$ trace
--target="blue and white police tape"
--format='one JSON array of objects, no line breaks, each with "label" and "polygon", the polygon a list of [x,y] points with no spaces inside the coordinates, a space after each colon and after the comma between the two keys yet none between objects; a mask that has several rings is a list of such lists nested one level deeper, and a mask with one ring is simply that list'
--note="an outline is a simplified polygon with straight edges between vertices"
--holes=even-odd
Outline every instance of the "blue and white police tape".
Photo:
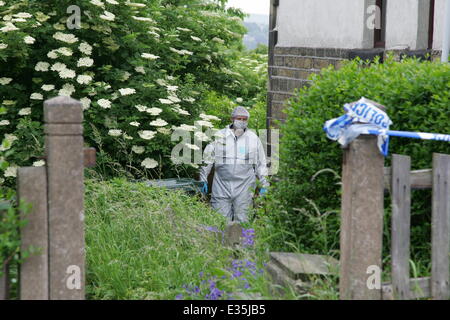
[{"label": "blue and white police tape", "polygon": [[[344,105],[344,109],[346,114],[338,118],[332,119],[326,122],[323,128],[328,138],[336,141],[345,147],[347,145],[355,139],[361,134],[366,133],[367,135],[367,130],[388,130],[392,122],[385,112],[377,107],[369,100],[362,97],[359,101]],[[380,133],[378,136],[378,146],[381,153],[386,156],[388,152],[389,136]]]},{"label": "blue and white police tape", "polygon": [[450,135],[444,134],[430,133],[416,132],[400,131],[388,130],[366,129],[366,134],[381,135],[393,136],[400,137],[427,140],[441,141],[450,142]]}]

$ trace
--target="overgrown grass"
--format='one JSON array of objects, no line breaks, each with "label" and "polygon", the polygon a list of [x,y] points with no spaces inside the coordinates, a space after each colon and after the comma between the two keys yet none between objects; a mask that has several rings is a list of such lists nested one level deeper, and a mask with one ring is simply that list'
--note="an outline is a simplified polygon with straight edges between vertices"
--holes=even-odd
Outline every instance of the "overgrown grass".
[{"label": "overgrown grass", "polygon": [[[269,289],[269,280],[263,267],[268,258],[266,251],[250,248],[234,251],[224,246],[219,233],[213,230],[224,230],[226,222],[224,218],[199,199],[180,192],[150,187],[142,183],[132,183],[120,178],[106,181],[87,180],[85,205],[86,215],[87,271],[87,298],[92,299],[173,299],[178,298],[201,299],[209,299],[215,287],[220,294],[218,298],[243,298],[231,293],[246,293],[248,298],[255,297],[270,299],[282,298]],[[297,297],[292,293],[282,297],[286,299]]]}]

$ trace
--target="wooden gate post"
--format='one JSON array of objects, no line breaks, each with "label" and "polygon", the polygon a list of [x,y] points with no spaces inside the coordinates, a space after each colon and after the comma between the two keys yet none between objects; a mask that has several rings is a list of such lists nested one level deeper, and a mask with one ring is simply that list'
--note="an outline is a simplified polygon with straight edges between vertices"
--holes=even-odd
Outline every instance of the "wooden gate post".
[{"label": "wooden gate post", "polygon": [[7,263],[3,266],[3,260],[0,266],[1,272],[2,270],[2,275],[0,275],[0,300],[8,300],[9,298],[9,280],[10,282],[9,275],[9,266]]},{"label": "wooden gate post", "polygon": [[431,294],[434,300],[448,300],[450,296],[449,275],[449,246],[450,236],[449,237],[450,228],[450,156],[445,154],[439,154],[435,153],[433,156],[433,184],[432,207],[432,263],[431,286]]},{"label": "wooden gate post", "polygon": [[377,136],[362,135],[352,142],[344,152],[343,163],[342,186],[341,227],[340,238],[340,299],[381,299],[381,278],[373,282],[371,280],[381,276],[384,199],[384,159],[377,146]]},{"label": "wooden gate post", "polygon": [[21,219],[27,220],[28,222],[21,231],[21,251],[26,250],[31,246],[40,249],[38,253],[26,258],[20,266],[20,300],[48,300],[48,283],[49,279],[48,266],[48,220],[47,197],[47,181],[46,166],[41,167],[23,167],[18,169],[17,181],[18,199],[32,204],[31,211],[25,215],[21,211]]},{"label": "wooden gate post", "polygon": [[85,251],[84,228],[84,158],[82,129],[83,112],[81,103],[69,97],[59,96],[44,102],[45,139],[45,151],[47,164],[49,237],[49,299],[85,299]]}]

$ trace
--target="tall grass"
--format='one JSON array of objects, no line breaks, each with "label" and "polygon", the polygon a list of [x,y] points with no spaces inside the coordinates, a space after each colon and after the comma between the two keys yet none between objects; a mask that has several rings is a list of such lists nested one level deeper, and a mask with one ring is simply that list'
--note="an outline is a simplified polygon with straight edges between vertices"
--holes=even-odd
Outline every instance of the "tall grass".
[{"label": "tall grass", "polygon": [[[88,179],[86,183],[86,200],[87,284],[87,297],[91,299],[171,299],[180,298],[207,299],[212,283],[223,293],[221,298],[233,298],[232,293],[248,293],[247,297],[255,297],[274,299],[281,297],[272,293],[269,287],[269,280],[263,269],[263,264],[267,258],[267,253],[249,248],[238,251],[229,249],[222,244],[221,233],[213,230],[224,230],[226,222],[224,218],[199,199],[177,191],[169,191],[165,189],[150,187],[142,183],[132,183],[122,179],[114,179],[110,181],[99,181]],[[238,268],[233,266],[238,262],[249,267]],[[197,294],[188,294],[189,290],[197,287]]]}]

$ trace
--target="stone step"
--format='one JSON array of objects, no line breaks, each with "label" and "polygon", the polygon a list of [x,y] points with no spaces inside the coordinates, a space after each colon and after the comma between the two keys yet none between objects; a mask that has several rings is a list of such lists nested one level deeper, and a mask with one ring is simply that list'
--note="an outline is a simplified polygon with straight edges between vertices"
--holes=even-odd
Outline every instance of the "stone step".
[{"label": "stone step", "polygon": [[267,266],[267,271],[272,277],[273,284],[283,287],[291,287],[301,294],[306,293],[311,286],[311,276],[317,276],[321,277],[338,274],[339,266],[339,262],[332,257],[323,255],[304,254],[283,252],[270,252],[270,260]]}]

